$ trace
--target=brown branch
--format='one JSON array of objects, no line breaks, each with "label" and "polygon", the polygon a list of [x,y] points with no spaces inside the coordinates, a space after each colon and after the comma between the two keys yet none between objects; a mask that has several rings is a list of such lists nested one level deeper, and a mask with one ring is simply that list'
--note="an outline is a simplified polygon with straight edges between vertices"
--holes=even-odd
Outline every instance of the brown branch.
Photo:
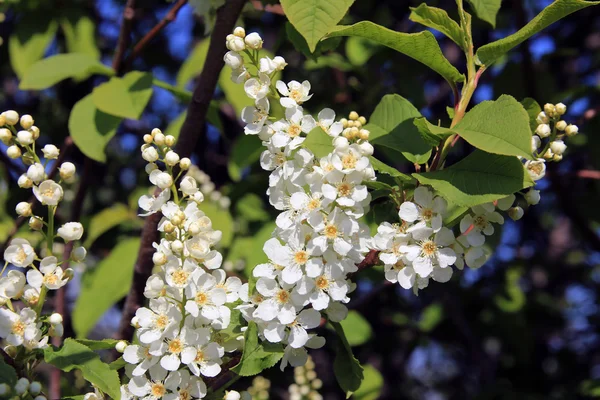
[{"label": "brown branch", "polygon": [[[206,122],[206,114],[220,74],[224,64],[223,59],[225,52],[225,38],[232,31],[245,3],[245,0],[227,0],[225,4],[217,10],[215,28],[211,36],[207,57],[207,61],[200,76],[189,105],[186,118],[182,126],[179,139],[175,149],[183,158],[189,156],[196,145],[198,138],[204,134]],[[145,300],[143,294],[146,281],[150,275],[153,267],[152,256],[154,252],[152,243],[159,240],[157,228],[160,217],[159,212],[147,217],[143,228],[141,243],[134,271],[132,287],[126,299],[118,332],[115,334],[115,338],[128,340],[132,338],[134,330],[130,323],[137,309],[143,305]]]},{"label": "brown branch", "polygon": [[131,32],[133,25],[133,21],[135,14],[135,0],[127,0],[123,14],[123,21],[121,25],[117,44],[117,48],[113,60],[112,67],[118,76],[122,74],[123,62],[128,47],[131,40]]},{"label": "brown branch", "polygon": [[263,3],[259,0],[251,0],[251,3],[255,10],[269,12],[275,14],[281,15],[285,15],[282,6],[279,4],[271,4],[263,5]]},{"label": "brown branch", "polygon": [[162,29],[175,20],[179,11],[187,2],[187,0],[178,0],[175,4],[167,13],[163,19],[156,25],[137,43],[135,45],[130,55],[129,55],[124,63],[126,69],[130,68],[132,63],[134,59],[138,57],[143,50],[146,45],[154,39]]}]

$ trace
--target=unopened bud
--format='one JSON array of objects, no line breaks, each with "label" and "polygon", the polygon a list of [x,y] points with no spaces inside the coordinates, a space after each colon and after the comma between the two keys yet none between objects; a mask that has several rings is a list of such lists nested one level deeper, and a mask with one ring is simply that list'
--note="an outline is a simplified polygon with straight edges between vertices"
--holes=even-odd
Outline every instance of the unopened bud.
[{"label": "unopened bud", "polygon": [[539,113],[536,119],[536,122],[539,124],[545,124],[549,123],[549,119],[545,112],[544,113],[543,111]]},{"label": "unopened bud", "polygon": [[72,268],[68,268],[64,270],[63,277],[68,280],[71,280],[74,276],[74,271]]},{"label": "unopened bud", "polygon": [[564,131],[566,129],[567,125],[566,121],[562,120],[556,123],[556,128],[560,131]]},{"label": "unopened bud", "polygon": [[508,213],[509,217],[515,221],[516,221],[522,218],[524,214],[524,210],[521,207],[517,206],[516,207],[512,207],[512,208],[508,210]]},{"label": "unopened bud", "polygon": [[171,233],[175,231],[175,227],[170,221],[166,221],[163,226],[164,232],[167,233]]},{"label": "unopened bud", "polygon": [[555,155],[562,155],[567,148],[566,144],[561,140],[556,140],[550,143],[550,148]]},{"label": "unopened bud", "polygon": [[159,132],[154,135],[154,142],[159,146],[163,146],[165,143],[165,136],[164,134]]},{"label": "unopened bud", "polygon": [[4,115],[5,119],[5,123],[12,126],[16,125],[19,121],[19,115],[16,111],[12,110],[9,110],[2,113]]},{"label": "unopened bud", "polygon": [[29,381],[28,379],[24,377],[19,379],[15,385],[14,389],[17,394],[20,395],[27,393],[29,386]]},{"label": "unopened bud", "polygon": [[541,197],[540,194],[540,190],[530,189],[524,196],[525,199],[529,205],[537,205],[539,202]]},{"label": "unopened bud", "polygon": [[64,327],[62,323],[59,323],[55,325],[51,325],[50,329],[49,330],[49,335],[52,337],[62,337],[64,334]]},{"label": "unopened bud", "polygon": [[71,178],[75,175],[76,169],[75,165],[73,163],[69,162],[65,162],[60,166],[59,170],[59,174],[62,179],[67,180]]},{"label": "unopened bud", "polygon": [[9,145],[11,140],[13,136],[10,130],[6,128],[1,128],[0,131],[0,141],[2,141],[5,145]]},{"label": "unopened bud", "polygon": [[349,115],[349,119],[355,121],[353,120],[357,120],[359,117],[358,113],[355,111],[351,111]]},{"label": "unopened bud", "polygon": [[182,252],[183,248],[183,243],[179,240],[173,240],[175,241],[171,242],[171,249],[174,253],[179,254]]},{"label": "unopened bud", "polygon": [[18,351],[17,347],[12,345],[7,345],[9,346],[4,347],[4,352],[12,358],[15,358],[17,355]]},{"label": "unopened bud", "polygon": [[367,122],[366,118],[364,116],[360,116],[358,119],[358,121],[362,124],[360,125],[365,125]]},{"label": "unopened bud", "polygon": [[161,133],[163,132],[160,129],[156,128],[155,128],[151,131],[151,135],[153,138],[156,134]]},{"label": "unopened bud", "polygon": [[42,149],[43,154],[46,159],[54,159],[58,158],[60,152],[58,148],[54,145],[50,144],[46,144]]},{"label": "unopened bud", "polygon": [[19,202],[15,208],[16,212],[19,216],[28,217],[32,215],[32,210],[31,205],[27,202]]},{"label": "unopened bud", "polygon": [[50,324],[55,325],[60,324],[63,322],[63,318],[61,314],[57,313],[53,313],[49,318],[48,320]]},{"label": "unopened bud", "polygon": [[82,246],[78,246],[80,247],[77,247],[73,250],[71,255],[74,260],[78,262],[82,262],[86,258],[87,252],[87,250]]},{"label": "unopened bud", "polygon": [[346,118],[342,118],[340,121],[342,124],[343,128],[347,128],[348,126],[348,122],[349,122]]},{"label": "unopened bud", "polygon": [[178,163],[180,158],[178,154],[176,152],[172,151],[168,151],[165,156],[165,163],[170,166],[174,166]]},{"label": "unopened bud", "polygon": [[191,166],[191,161],[189,158],[185,157],[181,159],[179,163],[179,167],[183,170],[188,170]]},{"label": "unopened bud", "polygon": [[115,347],[116,351],[120,353],[124,353],[126,346],[127,348],[127,343],[124,341],[120,341],[116,343]]},{"label": "unopened bud", "polygon": [[4,396],[8,394],[10,391],[11,390],[8,384],[4,383],[3,383],[1,384],[0,385],[0,396]]},{"label": "unopened bud", "polygon": [[360,129],[359,134],[359,138],[362,140],[368,140],[370,135],[370,131],[369,131],[365,129]]},{"label": "unopened bud", "polygon": [[22,146],[30,145],[34,142],[34,138],[32,133],[26,130],[22,130],[17,132],[17,139]]},{"label": "unopened bud", "polygon": [[143,140],[145,144],[151,144],[153,141],[153,137],[151,135],[147,134],[146,133],[143,137]]},{"label": "unopened bud", "polygon": [[245,29],[242,27],[236,27],[233,32],[233,35],[238,36],[236,37],[244,38],[246,35]]},{"label": "unopened bud", "polygon": [[33,139],[35,140],[39,139],[40,133],[40,131],[38,127],[36,126],[32,126],[29,130],[29,131],[32,135]]},{"label": "unopened bud", "polygon": [[152,257],[152,260],[154,264],[159,266],[164,265],[167,261],[167,257],[164,253],[160,252],[155,252]]},{"label": "unopened bud", "polygon": [[26,130],[32,127],[34,123],[34,121],[31,115],[26,114],[26,115],[21,116],[20,121],[20,125]]},{"label": "unopened bud", "polygon": [[40,393],[42,389],[42,386],[40,382],[34,381],[33,383],[32,381],[29,387],[29,393],[33,395],[36,395]]},{"label": "unopened bud", "polygon": [[548,103],[544,105],[544,112],[545,112],[547,116],[551,118],[554,117],[556,109],[555,110],[555,105],[551,104],[552,103]]},{"label": "unopened bud", "polygon": [[565,131],[567,135],[567,136],[571,137],[576,135],[578,132],[578,126],[576,125],[571,125],[571,124],[566,127]]},{"label": "unopened bud", "polygon": [[536,129],[536,134],[542,138],[545,138],[549,136],[550,136],[551,132],[550,126],[547,124],[540,124]]},{"label": "unopened bud", "polygon": [[166,135],[165,138],[165,145],[169,147],[173,147],[175,145],[176,141],[175,137],[171,135]]},{"label": "unopened bud", "polygon": [[553,161],[558,162],[562,160],[563,159],[563,155],[561,154],[554,154],[552,158]]},{"label": "unopened bud", "polygon": [[555,110],[558,115],[562,115],[566,113],[567,109],[567,107],[566,105],[562,103],[559,103],[555,105]]},{"label": "unopened bud", "polygon": [[12,159],[16,159],[20,157],[21,157],[22,154],[20,149],[18,146],[14,145],[7,147],[7,156]]},{"label": "unopened bud", "polygon": [[28,224],[31,230],[38,231],[41,230],[43,227],[43,221],[39,218],[34,216],[30,218]]}]

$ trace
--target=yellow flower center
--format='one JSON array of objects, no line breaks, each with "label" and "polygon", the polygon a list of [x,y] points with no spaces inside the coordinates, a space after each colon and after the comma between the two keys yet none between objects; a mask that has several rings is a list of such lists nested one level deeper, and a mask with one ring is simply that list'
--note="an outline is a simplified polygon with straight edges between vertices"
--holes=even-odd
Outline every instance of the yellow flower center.
[{"label": "yellow flower center", "polygon": [[433,217],[434,213],[433,210],[429,209],[423,209],[422,212],[422,216],[425,221],[430,221]]},{"label": "yellow flower center", "polygon": [[295,101],[297,102],[295,103],[301,104],[302,102],[301,100],[303,96],[301,91],[297,89],[294,89],[290,91],[289,97]]},{"label": "yellow flower center", "polygon": [[42,192],[42,196],[47,197],[52,197],[54,194],[54,190],[52,188],[48,188]]},{"label": "yellow flower center", "polygon": [[322,275],[318,277],[317,277],[315,281],[315,285],[318,289],[323,290],[327,288],[328,288],[330,283],[328,278],[326,276]]},{"label": "yellow flower center", "polygon": [[299,125],[295,124],[291,124],[288,129],[288,135],[291,137],[295,137],[299,136],[301,132],[301,128]]},{"label": "yellow flower center", "polygon": [[394,270],[399,271],[405,268],[406,266],[402,260],[400,260],[394,264],[393,267]]},{"label": "yellow flower center", "polygon": [[207,294],[203,292],[198,292],[197,294],[196,292],[195,299],[196,303],[200,305],[204,305],[207,304],[209,299],[208,298]]},{"label": "yellow flower center", "polygon": [[437,245],[433,241],[429,240],[424,242],[423,243],[421,247],[422,249],[422,253],[427,257],[432,257],[435,253],[437,249]]},{"label": "yellow flower center", "polygon": [[301,251],[296,252],[294,256],[294,260],[297,264],[302,265],[303,265],[308,261],[309,257],[306,251],[301,250]]},{"label": "yellow flower center", "polygon": [[186,389],[183,389],[179,391],[179,399],[182,400],[189,400],[192,398],[190,394]]},{"label": "yellow flower center", "polygon": [[164,329],[168,325],[169,319],[167,315],[162,314],[158,316],[157,316],[155,320],[155,325],[160,329]]},{"label": "yellow flower center", "polygon": [[172,275],[172,279],[175,284],[179,286],[182,286],[186,284],[189,275],[188,272],[181,270],[177,270],[179,271],[175,271]]},{"label": "yellow flower center", "polygon": [[346,197],[350,195],[352,190],[352,185],[351,185],[348,183],[339,183],[337,187],[338,194],[343,197]]},{"label": "yellow flower center", "polygon": [[25,262],[27,256],[23,248],[19,248],[15,257],[15,259],[17,262],[21,264]]},{"label": "yellow flower center", "polygon": [[169,342],[168,346],[168,350],[169,352],[174,354],[178,354],[182,351],[184,346],[180,339],[174,339]]},{"label": "yellow flower center", "polygon": [[25,329],[26,325],[21,321],[19,320],[15,322],[14,322],[12,326],[11,331],[12,333],[19,336],[23,336]]},{"label": "yellow flower center", "polygon": [[351,169],[355,168],[357,160],[355,156],[351,153],[347,153],[349,154],[344,155],[341,160],[342,161],[342,165],[344,169]]},{"label": "yellow flower center", "polygon": [[166,390],[164,386],[161,382],[156,382],[151,385],[151,391],[152,395],[159,398],[163,396],[166,394]]},{"label": "yellow flower center", "polygon": [[52,273],[52,274],[45,275],[43,279],[43,282],[48,285],[53,285],[57,284],[59,279],[58,278],[55,274]]},{"label": "yellow flower center", "polygon": [[332,224],[330,224],[326,226],[324,231],[325,235],[328,239],[333,239],[337,237],[338,235],[338,230],[336,226]]},{"label": "yellow flower center", "polygon": [[528,169],[533,172],[537,175],[539,175],[542,173],[543,169],[543,164],[541,163],[531,163],[530,165],[529,163]]},{"label": "yellow flower center", "polygon": [[265,298],[261,295],[257,293],[252,297],[251,302],[255,304],[260,304],[264,299]]},{"label": "yellow flower center", "polygon": [[205,358],[204,354],[202,350],[197,350],[197,352],[196,356],[194,360],[197,363],[201,363]]},{"label": "yellow flower center", "polygon": [[284,290],[280,290],[276,295],[276,299],[280,304],[284,304],[288,302],[290,298],[290,294],[289,292]]},{"label": "yellow flower center", "polygon": [[285,155],[283,154],[277,154],[275,157],[275,163],[278,165],[283,165],[285,163],[286,159]]},{"label": "yellow flower center", "polygon": [[308,202],[307,207],[307,209],[312,211],[313,210],[318,209],[321,205],[321,203],[319,199],[312,199]]}]

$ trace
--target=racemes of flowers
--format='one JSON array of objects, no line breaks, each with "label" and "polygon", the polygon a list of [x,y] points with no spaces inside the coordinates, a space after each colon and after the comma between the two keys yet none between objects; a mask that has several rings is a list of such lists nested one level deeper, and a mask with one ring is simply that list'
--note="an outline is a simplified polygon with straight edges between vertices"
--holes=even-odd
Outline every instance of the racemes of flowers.
[{"label": "racemes of flowers", "polygon": [[[236,277],[228,277],[221,267],[223,255],[213,248],[221,240],[221,231],[213,229],[211,221],[200,208],[204,198],[196,179],[200,175],[192,167],[190,159],[181,157],[172,149],[176,139],[156,129],[144,137],[144,144],[141,149],[142,156],[148,163],[145,168],[155,193],[140,197],[139,204],[144,216],[160,213],[162,217],[158,227],[162,235],[160,242],[154,243],[155,252],[152,257],[156,272],[147,279],[144,295],[149,299],[149,306],[138,309],[132,323],[136,328],[138,343],[120,347],[127,364],[126,372],[130,379],[128,384],[122,386],[122,399],[147,398],[177,399],[182,398],[203,398],[208,390],[203,378],[219,375],[224,354],[238,349],[241,343],[236,337],[222,332],[230,326],[231,306],[238,300],[241,281]],[[203,191],[214,193],[213,187]]]},{"label": "racemes of flowers", "polygon": [[[0,337],[9,345],[3,350],[27,370],[33,369],[39,362],[40,353],[36,350],[47,348],[50,337],[61,337],[64,331],[62,314],[45,312],[44,305],[50,293],[63,287],[74,276],[71,268],[63,269],[64,264],[71,261],[82,262],[87,254],[84,247],[75,247],[64,259],[53,252],[56,238],[66,243],[79,241],[83,234],[83,226],[78,222],[67,222],[56,229],[55,218],[58,207],[63,199],[64,190],[63,186],[75,180],[76,166],[70,162],[64,162],[59,166],[55,164],[60,152],[56,146],[47,143],[38,154],[36,147],[40,132],[31,115],[21,115],[11,109],[0,114],[0,140],[8,146],[6,151],[9,158],[22,161],[27,170],[18,179],[18,184],[21,188],[32,191],[35,200],[31,202],[19,202],[16,207],[16,213],[22,218],[28,219],[30,229],[38,234],[34,234],[31,241],[23,238],[12,239],[3,254],[4,264],[0,273]],[[41,392],[41,384],[22,376],[13,389],[0,384],[0,395],[16,394],[42,400],[46,398]],[[46,172],[53,166],[58,169],[58,180],[50,178]],[[45,213],[33,212],[38,208],[45,208]],[[41,250],[36,252],[38,244]]]}]

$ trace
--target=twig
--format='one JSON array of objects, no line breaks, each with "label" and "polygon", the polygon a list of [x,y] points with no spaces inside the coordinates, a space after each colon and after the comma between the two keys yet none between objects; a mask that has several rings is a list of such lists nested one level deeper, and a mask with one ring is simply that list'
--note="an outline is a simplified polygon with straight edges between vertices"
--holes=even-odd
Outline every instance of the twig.
[{"label": "twig", "polygon": [[[217,10],[215,28],[212,34],[207,56],[207,61],[200,76],[189,105],[186,118],[182,126],[179,139],[175,149],[182,157],[189,156],[194,148],[199,137],[204,134],[208,108],[217,84],[218,78],[224,64],[223,57],[225,50],[225,38],[232,31],[246,0],[227,0],[225,4]],[[157,228],[160,217],[159,212],[147,217],[143,228],[140,248],[134,271],[132,288],[126,299],[118,332],[114,335],[117,339],[132,339],[134,328],[129,324],[137,309],[145,303],[143,293],[146,281],[150,275],[153,267],[152,254],[155,252],[151,244],[159,239]]]},{"label": "twig", "polygon": [[[71,206],[71,212],[70,221],[79,221],[81,217],[83,208],[84,201],[89,184],[90,176],[90,172],[93,164],[92,160],[86,157],[85,161],[83,174],[81,176],[79,188]],[[65,285],[56,292],[54,300],[54,305],[55,311],[63,316],[63,323],[65,336],[70,336],[71,329],[71,320],[69,310],[65,303],[66,289]],[[50,383],[49,388],[50,398],[58,400],[61,396],[61,370],[54,367],[51,371]],[[75,242],[71,241],[65,245],[62,258],[64,261],[61,267],[64,270],[69,267],[69,259]],[[52,344],[59,347],[62,341],[60,337],[52,337]]]},{"label": "twig", "polygon": [[157,24],[137,43],[135,45],[131,53],[127,58],[124,63],[126,69],[130,68],[131,64],[132,64],[134,59],[138,57],[146,45],[154,39],[162,29],[175,20],[179,11],[187,2],[187,0],[178,0],[175,4],[167,13],[163,19]]},{"label": "twig", "polygon": [[135,0],[127,0],[123,14],[123,21],[120,29],[116,52],[113,58],[112,66],[118,75],[122,74],[123,61],[125,57],[125,53],[129,45],[131,38],[130,38],[133,25],[133,21],[135,14]]},{"label": "twig", "polygon": [[279,4],[271,4],[263,5],[263,3],[259,0],[251,0],[252,5],[256,10],[261,11],[269,12],[275,14],[281,15],[285,15],[282,6]]}]

